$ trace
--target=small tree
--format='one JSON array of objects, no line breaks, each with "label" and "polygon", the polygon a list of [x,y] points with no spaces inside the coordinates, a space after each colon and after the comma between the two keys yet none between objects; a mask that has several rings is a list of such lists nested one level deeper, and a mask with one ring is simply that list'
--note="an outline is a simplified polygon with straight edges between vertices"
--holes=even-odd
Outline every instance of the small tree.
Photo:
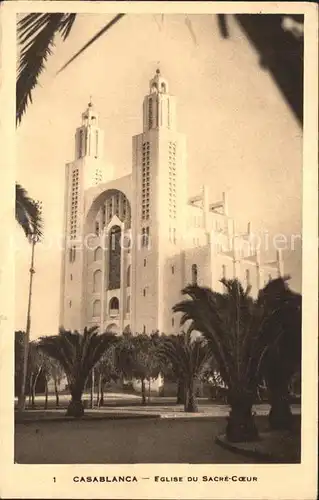
[{"label": "small tree", "polygon": [[183,381],[184,393],[184,410],[187,412],[197,412],[198,408],[194,388],[194,381],[200,379],[202,375],[210,364],[212,356],[206,343],[203,339],[197,338],[193,339],[191,329],[179,335],[171,335],[163,339],[158,349],[157,355],[161,359],[163,363],[170,362],[177,379]]},{"label": "small tree", "polygon": [[96,366],[95,371],[98,376],[97,404],[99,407],[104,405],[104,390],[105,384],[113,380],[117,380],[119,376],[118,372],[115,365],[115,345],[105,352]]},{"label": "small tree", "polygon": [[[146,396],[146,389],[145,384],[147,380],[150,382],[151,378],[155,378],[159,375],[160,367],[155,356],[156,348],[156,339],[144,334],[139,334],[135,336],[129,335],[123,336],[116,350],[116,364],[117,368],[122,375],[129,380],[136,379],[141,382],[141,388],[142,404],[146,405],[147,401]],[[149,389],[149,396],[150,394],[150,387]]]},{"label": "small tree", "polygon": [[115,342],[115,335],[108,332],[99,335],[97,331],[97,327],[85,328],[83,334],[76,331],[72,332],[60,329],[59,335],[48,337],[42,337],[39,342],[39,348],[50,357],[58,361],[63,368],[67,378],[71,394],[71,399],[67,411],[67,415],[75,417],[81,417],[84,413],[84,406],[82,400],[82,395],[86,381],[95,365],[97,364],[103,355]]},{"label": "small tree", "polygon": [[29,382],[29,404],[33,408],[35,408],[35,401],[36,389],[39,379],[43,373],[43,361],[42,357],[37,348],[37,342],[33,341],[29,343],[28,356],[27,379]]},{"label": "small tree", "polygon": [[56,402],[56,407],[59,407],[59,388],[64,376],[64,371],[62,367],[58,361],[53,359],[54,358],[49,358],[51,362],[50,367],[50,374],[52,378],[54,383],[54,387]]}]

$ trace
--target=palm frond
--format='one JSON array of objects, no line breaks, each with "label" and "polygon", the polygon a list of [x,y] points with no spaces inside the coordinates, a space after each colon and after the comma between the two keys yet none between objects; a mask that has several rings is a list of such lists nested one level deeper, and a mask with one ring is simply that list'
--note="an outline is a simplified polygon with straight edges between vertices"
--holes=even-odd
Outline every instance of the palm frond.
[{"label": "palm frond", "polygon": [[188,285],[181,293],[191,296],[191,300],[182,301],[173,307],[173,312],[182,312],[183,314],[181,321],[182,324],[189,320],[193,322],[193,328],[203,334],[207,341],[212,353],[214,354],[219,365],[224,379],[229,381],[233,367],[233,358],[231,354],[230,336],[225,333],[225,326],[223,318],[221,314],[219,305],[216,299],[221,294],[216,294],[209,289],[204,287],[200,287],[193,285]]},{"label": "palm frond", "polygon": [[20,184],[16,183],[15,215],[16,220],[22,229],[27,237],[36,236],[39,240],[42,236],[42,230],[43,222],[40,210],[36,202],[30,198],[27,192]]},{"label": "palm frond", "polygon": [[60,68],[57,74],[61,72],[67,67],[79,56],[90,46],[115,24],[126,14],[123,13],[119,13],[121,14],[118,14],[108,23],[97,33],[69,60]]},{"label": "palm frond", "polygon": [[68,36],[75,20],[77,14],[53,13],[55,14],[41,13],[35,14],[28,14],[21,19],[18,24],[18,41],[21,48],[18,71],[16,90],[16,124],[20,124],[22,117],[25,112],[29,102],[32,102],[32,92],[37,84],[39,78],[45,67],[45,63],[53,51],[55,34],[60,33],[65,40]]},{"label": "palm frond", "polygon": [[163,339],[157,350],[157,356],[164,362],[169,362],[171,365],[176,377],[185,381],[189,381],[200,377],[204,369],[211,360],[211,354],[207,344],[203,339],[192,339],[189,330],[179,335],[172,335]]}]

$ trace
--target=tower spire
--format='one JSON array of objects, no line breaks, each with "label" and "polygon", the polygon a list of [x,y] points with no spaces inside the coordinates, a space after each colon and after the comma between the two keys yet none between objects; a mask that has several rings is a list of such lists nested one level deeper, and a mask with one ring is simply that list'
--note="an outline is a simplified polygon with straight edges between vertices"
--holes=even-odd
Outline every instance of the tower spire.
[{"label": "tower spire", "polygon": [[75,158],[77,159],[82,157],[89,156],[96,158],[100,157],[102,152],[101,145],[102,136],[102,132],[99,127],[98,122],[98,114],[94,108],[92,99],[92,95],[89,96],[89,101],[85,110],[82,114],[82,122],[81,126],[77,128],[76,135],[75,154]]},{"label": "tower spire", "polygon": [[175,119],[175,98],[171,95],[169,93],[168,81],[163,76],[160,71],[159,67],[155,70],[155,74],[149,83],[149,93],[144,97],[143,112],[143,127],[144,131],[152,129],[164,128],[172,130],[176,128]]}]

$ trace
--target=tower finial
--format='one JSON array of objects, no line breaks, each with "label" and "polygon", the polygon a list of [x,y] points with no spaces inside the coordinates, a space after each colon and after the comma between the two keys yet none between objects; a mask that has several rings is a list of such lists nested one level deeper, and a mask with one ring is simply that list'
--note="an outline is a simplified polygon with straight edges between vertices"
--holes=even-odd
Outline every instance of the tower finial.
[{"label": "tower finial", "polygon": [[156,74],[160,75],[158,74],[160,74],[160,70],[158,67],[156,70]]},{"label": "tower finial", "polygon": [[90,107],[94,106],[93,105],[92,100],[92,95],[90,95],[90,99],[88,105]]}]

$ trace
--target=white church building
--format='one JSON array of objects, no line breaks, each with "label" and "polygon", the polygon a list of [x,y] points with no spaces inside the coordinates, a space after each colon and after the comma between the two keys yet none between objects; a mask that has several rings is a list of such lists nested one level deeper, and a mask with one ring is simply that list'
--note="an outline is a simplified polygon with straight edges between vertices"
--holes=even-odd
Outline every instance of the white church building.
[{"label": "white church building", "polygon": [[253,296],[269,279],[283,274],[281,255],[277,254],[276,262],[261,265],[259,249],[252,238],[249,222],[246,234],[237,234],[234,220],[228,215],[226,195],[222,192],[219,200],[210,200],[208,189],[204,186],[196,196],[188,196],[187,189],[186,140],[177,130],[175,97],[169,93],[168,83],[158,69],[149,84],[149,91],[143,101],[143,130],[132,140],[132,173],[120,178],[103,160],[103,132],[99,127],[98,115],[91,102],[82,116],[82,124],[77,128],[75,136],[75,160],[66,165],[65,192],[64,246],[62,262],[60,325],[67,329],[82,331],[85,326],[99,325],[101,331],[109,328],[115,332],[149,333],[156,331],[167,333],[179,333],[179,316],[172,313],[172,306],[181,299],[181,291],[188,283],[196,283],[220,291],[224,291],[219,279],[238,277],[244,286],[251,285]]}]

